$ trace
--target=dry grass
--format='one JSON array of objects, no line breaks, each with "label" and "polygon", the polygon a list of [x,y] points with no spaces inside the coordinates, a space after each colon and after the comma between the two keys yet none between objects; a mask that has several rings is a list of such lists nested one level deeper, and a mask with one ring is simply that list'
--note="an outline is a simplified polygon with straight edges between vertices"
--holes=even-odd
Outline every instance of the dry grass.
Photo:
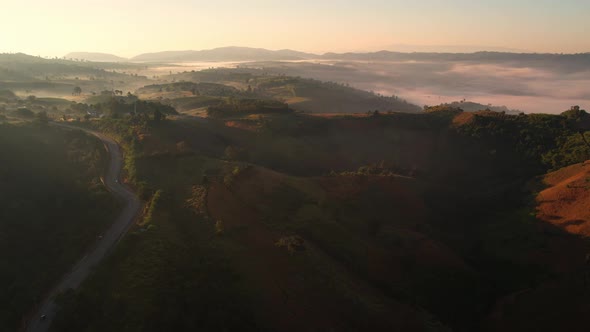
[{"label": "dry grass", "polygon": [[549,174],[545,177],[544,181],[549,187],[542,191],[537,197],[538,206],[537,209],[537,217],[546,222],[561,228],[570,233],[586,236],[590,236],[590,163],[584,163],[571,166],[565,168]]}]

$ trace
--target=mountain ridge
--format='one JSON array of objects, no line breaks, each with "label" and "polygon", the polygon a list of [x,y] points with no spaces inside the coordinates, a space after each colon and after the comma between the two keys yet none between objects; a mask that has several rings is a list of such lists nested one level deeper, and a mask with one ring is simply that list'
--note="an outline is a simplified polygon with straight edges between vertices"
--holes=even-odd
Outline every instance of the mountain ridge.
[{"label": "mountain ridge", "polygon": [[314,54],[285,49],[275,51],[262,48],[254,48],[230,46],[205,50],[200,50],[168,51],[149,53],[144,53],[131,58],[132,61],[142,61],[146,62],[161,61],[173,61],[177,62],[200,61],[244,61],[275,60],[302,60],[319,56]]},{"label": "mountain ridge", "polygon": [[458,61],[469,61],[486,60],[491,61],[530,60],[536,61],[547,60],[553,61],[560,60],[590,61],[590,53],[563,54],[549,53],[523,53],[492,51],[484,51],[457,53],[449,52],[404,52],[385,50],[370,52],[329,52],[322,54],[316,54],[288,49],[272,50],[260,48],[229,46],[202,50],[178,50],[144,53],[128,58],[121,57],[113,54],[94,52],[70,52],[64,57],[69,58],[83,59],[98,62],[197,62],[202,61],[206,62],[233,61],[262,61],[309,60],[313,59],[334,60],[381,61],[403,61],[407,60],[430,61],[435,60]]},{"label": "mountain ridge", "polygon": [[66,53],[65,58],[70,59],[81,59],[89,61],[98,62],[128,62],[130,59],[122,57],[113,54],[98,52],[71,52],[67,54]]}]

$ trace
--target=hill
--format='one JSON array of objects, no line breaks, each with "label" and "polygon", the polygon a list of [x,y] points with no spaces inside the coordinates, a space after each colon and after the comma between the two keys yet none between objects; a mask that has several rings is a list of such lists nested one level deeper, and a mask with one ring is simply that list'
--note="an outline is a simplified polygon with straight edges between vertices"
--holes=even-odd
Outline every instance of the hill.
[{"label": "hill", "polygon": [[119,202],[102,186],[100,178],[108,159],[102,144],[94,138],[79,132],[66,132],[50,127],[42,127],[32,124],[14,125],[0,124],[0,183],[0,232],[2,239],[0,246],[0,282],[4,285],[0,297],[0,331],[17,331],[25,316],[47,290],[81,257],[83,252],[93,245],[97,236],[106,229],[119,210]]},{"label": "hill", "polygon": [[[106,118],[89,124],[118,135],[127,148],[128,180],[136,184],[150,206],[148,217],[134,228],[108,263],[78,292],[64,296],[64,310],[55,325],[55,331],[118,330],[125,326],[157,331],[173,321],[174,330],[209,329],[231,329],[243,324],[249,330],[290,330],[337,329],[421,331],[428,327],[436,330],[473,331],[505,321],[487,319],[492,314],[503,311],[502,303],[530,288],[543,288],[576,272],[588,242],[534,217],[527,182],[563,161],[576,162],[581,155],[568,156],[567,139],[578,135],[567,122],[572,112],[561,115],[512,115],[490,111],[470,113],[454,110],[411,114],[401,113],[327,117],[281,112],[268,115],[254,103],[247,114],[230,119],[215,117],[207,120],[180,117],[157,121],[134,115]],[[179,84],[147,87],[145,93],[201,88],[217,92],[219,85]],[[163,315],[152,314],[162,301],[168,304]],[[454,121],[464,114],[470,115],[468,121]],[[132,310],[134,315],[125,315],[118,308]]]},{"label": "hill", "polygon": [[[158,80],[147,80],[135,90],[137,95],[107,89],[86,99],[91,105],[51,98],[21,97],[5,90],[2,114],[24,113],[39,125],[47,108],[55,115],[89,116],[72,122],[97,129],[116,137],[125,150],[125,181],[134,186],[146,203],[145,213],[111,256],[81,288],[58,298],[63,310],[53,326],[54,331],[180,330],[332,330],[473,331],[484,325],[530,326],[537,323],[509,316],[513,309],[525,312],[535,303],[538,316],[548,317],[550,302],[521,294],[552,295],[551,284],[563,290],[562,300],[580,304],[574,288],[581,279],[576,275],[589,242],[578,235],[586,231],[585,204],[573,205],[576,196],[585,198],[586,169],[572,168],[547,178],[547,184],[558,189],[554,197],[543,191],[556,207],[545,208],[547,219],[531,205],[531,180],[548,172],[589,159],[586,135],[590,116],[577,106],[559,115],[517,114],[488,110],[464,113],[460,108],[485,106],[466,102],[438,106],[424,111],[400,99],[359,90],[343,84],[270,73],[264,69],[240,68],[166,73]],[[77,73],[87,70],[141,83],[141,78],[123,73],[103,71],[92,63],[9,55],[4,63],[16,66],[38,84],[50,84],[39,75],[57,65]],[[62,84],[93,84],[98,80],[76,76],[55,78]],[[207,120],[177,113],[173,106],[186,113],[205,108]],[[57,137],[63,148],[84,141],[79,137]],[[55,163],[63,161],[70,151],[58,153]],[[87,160],[84,155],[73,155],[75,161]],[[339,115],[311,116],[311,112]],[[41,150],[44,145],[24,142]],[[51,175],[57,181],[72,181]]]},{"label": "hill", "polygon": [[536,53],[523,53],[500,51],[454,52],[411,52],[389,51],[385,50],[376,52],[340,53],[329,52],[322,54],[316,54],[287,49],[279,50],[271,50],[259,48],[228,46],[205,50],[194,50],[166,51],[140,54],[130,58],[121,57],[111,54],[96,52],[71,52],[64,56],[68,59],[81,59],[98,62],[125,62],[129,61],[146,62],[192,62],[257,61],[302,60],[315,59],[338,60],[387,61],[444,61],[461,62],[465,61],[493,63],[504,62],[526,62],[536,65],[552,63],[564,65],[579,66],[590,64],[590,53],[570,54]]},{"label": "hill", "polygon": [[191,50],[183,51],[171,51],[152,53],[141,54],[132,58],[131,61],[152,62],[188,62],[211,61],[252,61],[275,60],[299,60],[313,57],[316,55],[290,50],[283,50],[273,51],[260,48],[234,47],[223,47],[209,50],[205,50],[195,51]]},{"label": "hill", "polygon": [[102,62],[125,62],[129,61],[128,59],[111,54],[95,52],[72,52],[65,55],[64,57],[68,59],[80,59],[89,61]]},{"label": "hill", "polygon": [[[550,331],[563,330],[585,332],[590,321],[585,313],[590,309],[590,304],[587,298],[587,267],[584,267],[585,257],[589,246],[587,240],[590,236],[590,225],[589,206],[590,193],[588,183],[590,176],[590,163],[584,162],[571,165],[545,175],[540,179],[541,191],[535,196],[536,217],[543,223],[539,224],[543,232],[551,235],[543,245],[543,250],[535,253],[536,258],[559,273],[559,277],[548,280],[534,287],[530,287],[514,293],[498,301],[485,325],[489,331]],[[571,234],[570,241],[564,241],[564,234]]]},{"label": "hill", "polygon": [[544,178],[543,183],[548,187],[540,192],[537,198],[538,206],[537,215],[539,219],[556,226],[570,233],[587,237],[590,237],[590,187],[589,183],[590,179],[590,163],[586,162],[570,166],[548,174]]},{"label": "hill", "polygon": [[0,90],[10,90],[19,95],[33,95],[45,97],[72,97],[73,89],[77,86],[82,89],[82,93],[76,96],[97,94],[104,90],[121,89],[130,90],[148,83],[147,77],[138,75],[130,71],[136,72],[141,66],[137,64],[104,62],[77,61],[57,58],[49,59],[19,53],[15,54],[0,54]]},{"label": "hill", "polygon": [[463,101],[442,104],[435,107],[450,108],[457,108],[462,110],[466,112],[472,112],[485,111],[487,110],[500,113],[503,112],[507,114],[517,115],[522,112],[516,110],[512,110],[505,106],[497,106],[489,104],[487,105],[482,104],[463,100]]},{"label": "hill", "polygon": [[436,61],[442,60],[451,61],[484,61],[488,62],[509,61],[562,61],[560,62],[569,61],[590,63],[590,53],[568,54],[540,53],[522,53],[500,52],[492,52],[486,51],[470,53],[447,53],[425,52],[410,52],[406,53],[402,52],[382,51],[377,52],[363,53],[324,53],[321,57],[327,59],[356,60],[390,60],[394,61],[409,60]]},{"label": "hill", "polygon": [[483,52],[467,53],[430,53],[422,52],[406,53],[386,51],[368,53],[327,53],[321,56],[321,59],[330,60],[353,61],[409,61],[432,62],[464,62],[471,63],[504,64],[513,66],[543,69],[551,68],[562,73],[574,73],[579,70],[585,71],[590,65],[590,53],[568,54],[536,53]]},{"label": "hill", "polygon": [[[212,69],[195,72],[185,72],[171,76],[178,81],[219,83],[233,88],[222,90],[223,94],[216,96],[231,96],[233,91],[233,96],[264,99],[274,99],[286,103],[295,110],[302,112],[336,114],[364,113],[377,111],[382,112],[394,111],[411,113],[420,111],[420,107],[410,103],[396,96],[385,96],[354,88],[347,85],[310,79],[280,75],[270,75],[261,70],[244,68],[236,69]],[[170,95],[170,91],[175,91],[174,86],[163,88],[165,94],[169,90],[166,95]],[[185,92],[190,92],[190,89],[185,88]]]}]

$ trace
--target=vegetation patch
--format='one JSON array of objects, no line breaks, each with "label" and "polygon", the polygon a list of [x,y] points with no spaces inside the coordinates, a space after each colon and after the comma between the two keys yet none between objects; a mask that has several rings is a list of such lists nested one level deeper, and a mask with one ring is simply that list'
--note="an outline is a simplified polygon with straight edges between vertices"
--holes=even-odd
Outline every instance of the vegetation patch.
[{"label": "vegetation patch", "polygon": [[26,314],[41,301],[43,296],[97,239],[100,234],[108,227],[120,210],[121,205],[103,186],[100,179],[107,165],[108,157],[102,143],[95,138],[79,131],[72,131],[29,124],[15,125],[0,125],[0,215],[0,279],[4,288],[0,295],[0,331],[17,331]]},{"label": "vegetation patch", "polygon": [[274,244],[278,247],[282,248],[286,248],[289,253],[292,254],[296,253],[297,251],[301,251],[305,250],[305,243],[304,239],[299,236],[293,235],[295,236],[288,236],[282,237]]}]

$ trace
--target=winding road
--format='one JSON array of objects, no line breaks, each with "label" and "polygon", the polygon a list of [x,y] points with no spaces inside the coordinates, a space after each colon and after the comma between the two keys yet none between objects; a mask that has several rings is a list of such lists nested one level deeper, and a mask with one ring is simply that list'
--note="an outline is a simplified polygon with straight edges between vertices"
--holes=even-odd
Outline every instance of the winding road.
[{"label": "winding road", "polygon": [[55,296],[69,289],[76,289],[117,243],[133,223],[140,209],[141,203],[138,197],[128,188],[120,183],[119,179],[123,163],[123,155],[117,142],[101,133],[77,127],[56,123],[51,125],[74,130],[81,130],[98,138],[103,142],[110,155],[110,162],[103,181],[106,187],[113,193],[125,201],[126,205],[119,216],[90,251],[76,263],[72,270],[63,277],[56,286],[36,309],[26,327],[27,332],[41,332],[48,331],[52,321],[57,311],[57,307],[54,301]]}]

